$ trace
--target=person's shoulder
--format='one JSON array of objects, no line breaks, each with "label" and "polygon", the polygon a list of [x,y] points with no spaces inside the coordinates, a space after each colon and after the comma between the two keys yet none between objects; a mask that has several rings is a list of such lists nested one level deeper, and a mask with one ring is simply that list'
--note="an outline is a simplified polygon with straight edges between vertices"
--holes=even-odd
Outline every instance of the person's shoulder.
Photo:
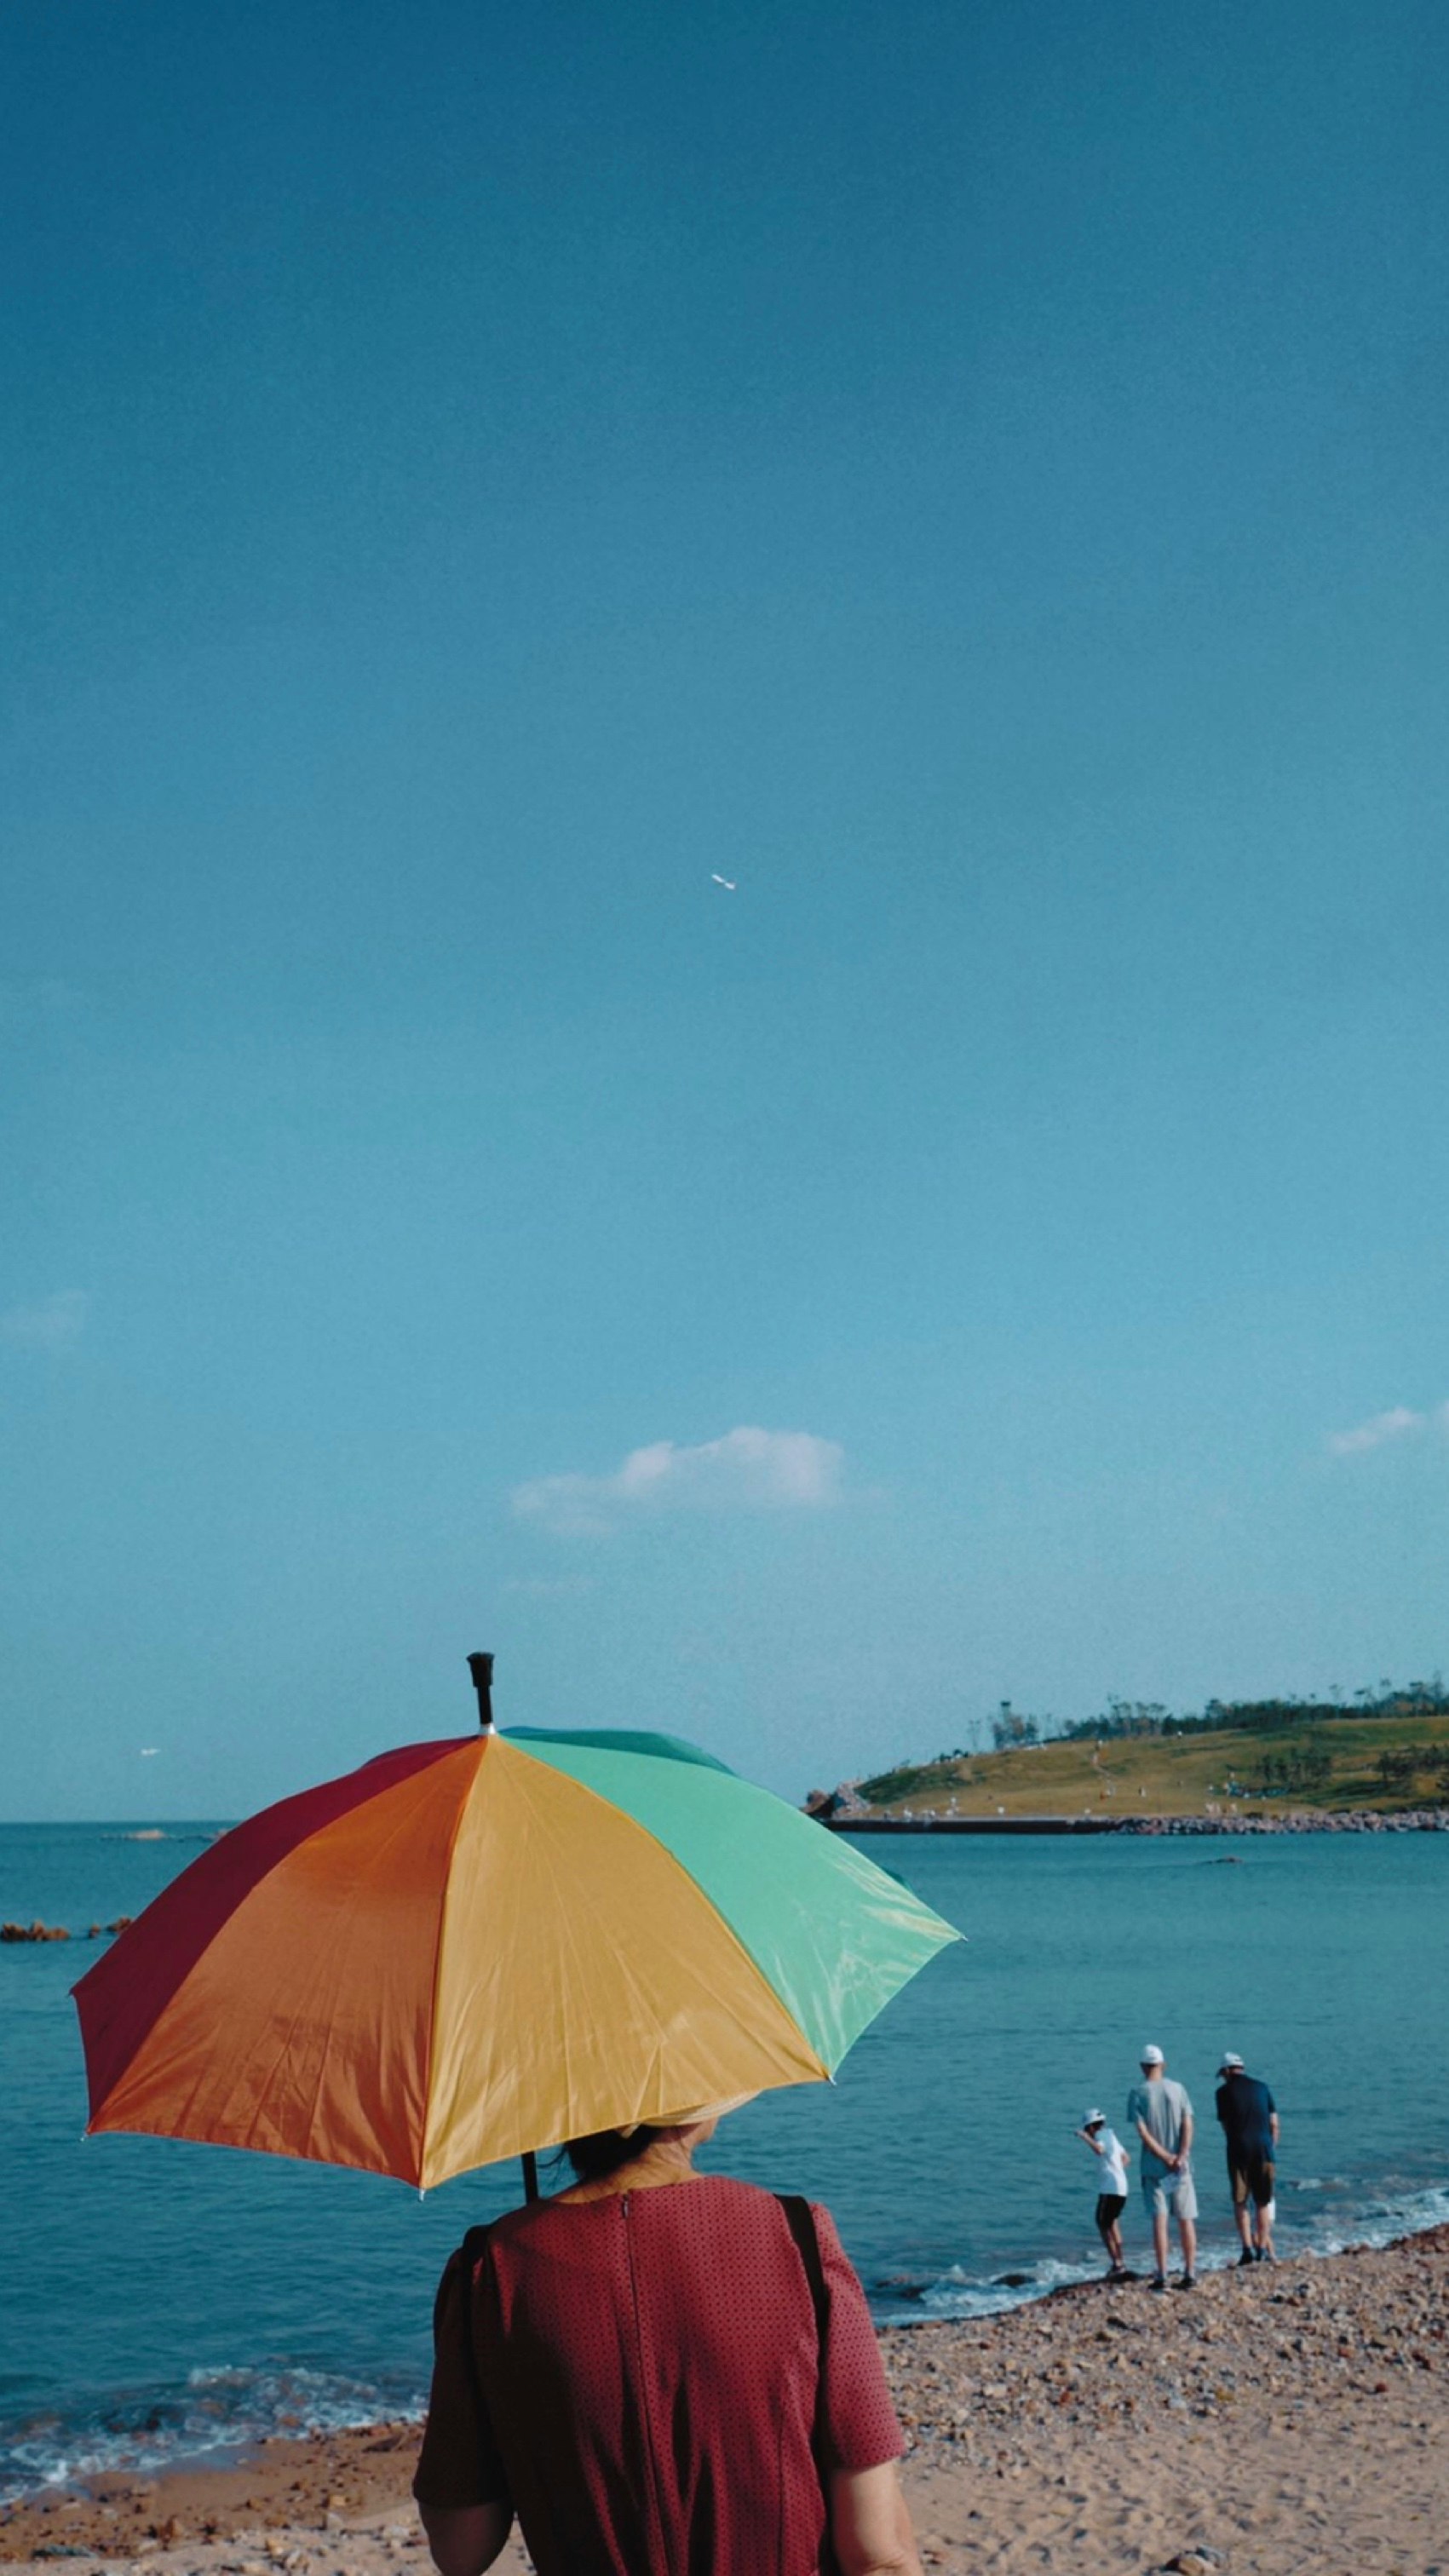
[{"label": "person's shoulder", "polygon": [[695,2188],[703,2187],[723,2200],[732,2200],[742,2205],[747,2203],[762,2209],[769,2203],[778,2201],[781,2196],[764,2187],[749,2183],[729,2175],[716,2173],[696,2177]]},{"label": "person's shoulder", "polygon": [[475,2282],[488,2245],[503,2221],[495,2221],[488,2225],[471,2228],[448,2256],[439,2278],[435,2295],[435,2316],[440,2316],[465,2295],[465,2283]]},{"label": "person's shoulder", "polygon": [[[621,2195],[606,2192],[583,2199],[570,2198],[571,2185],[558,2191],[512,2207],[488,2223],[486,2230],[487,2249],[497,2253],[560,2237],[578,2228],[580,2222],[597,2225],[616,2209]],[[485,2231],[476,2231],[480,2239]]]},{"label": "person's shoulder", "polygon": [[838,2235],[830,2209],[805,2193],[777,2192],[723,2175],[699,2176],[694,2188],[708,2191],[711,2211],[763,2224],[772,2229],[788,2223],[787,2203],[803,2204],[809,2211],[819,2237],[833,2243]]},{"label": "person's shoulder", "polygon": [[[526,2202],[504,2212],[481,2228],[471,2231],[469,2241],[475,2265],[485,2253],[530,2237],[554,2224],[563,2213],[563,2206],[557,2196],[546,2196],[532,2202]],[[464,2249],[460,2246],[457,2260],[461,2259]]]},{"label": "person's shoulder", "polygon": [[453,2249],[443,2266],[437,2282],[436,2299],[439,2304],[456,2295],[461,2279],[463,2263],[463,2248],[461,2244]]},{"label": "person's shoulder", "polygon": [[829,2208],[825,2204],[812,2200],[808,2204],[818,2237],[823,2244],[839,2246],[839,2234],[835,2220]]},{"label": "person's shoulder", "polygon": [[829,2213],[802,2193],[779,2193],[723,2174],[701,2176],[688,2186],[652,2195],[656,2206],[651,2214],[659,2239],[728,2262],[764,2265],[768,2271],[785,2261],[788,2270],[791,2237],[798,2242],[799,2208],[806,2208],[821,2257],[828,2264],[839,2243]]},{"label": "person's shoulder", "polygon": [[681,2215],[706,2214],[713,2220],[722,2217],[765,2220],[778,2213],[780,2194],[722,2173],[697,2174],[686,2184],[671,2187],[657,2196],[657,2204]]},{"label": "person's shoulder", "polygon": [[826,2249],[838,2246],[838,2232],[829,2207],[804,2193],[780,2193],[724,2176],[701,2177],[713,2196],[713,2209],[734,2222],[757,2227],[771,2234],[790,2225],[789,2204],[803,2204],[808,2211],[819,2243]]},{"label": "person's shoulder", "polygon": [[690,2181],[647,2195],[657,2216],[684,2226],[728,2227],[768,2231],[784,2223],[780,2203],[782,2195],[723,2173],[695,2175]]}]

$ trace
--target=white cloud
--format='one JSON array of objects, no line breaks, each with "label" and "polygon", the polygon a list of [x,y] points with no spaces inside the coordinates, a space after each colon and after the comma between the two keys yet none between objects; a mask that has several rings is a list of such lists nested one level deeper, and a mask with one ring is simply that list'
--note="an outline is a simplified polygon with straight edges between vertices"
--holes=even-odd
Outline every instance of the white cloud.
[{"label": "white cloud", "polygon": [[31,1307],[19,1306],[0,1314],[0,1337],[13,1343],[51,1350],[59,1349],[75,1341],[84,1328],[89,1302],[86,1292],[76,1289],[58,1290]]},{"label": "white cloud", "polygon": [[666,1439],[631,1452],[612,1475],[562,1474],[535,1479],[513,1490],[513,1512],[561,1532],[600,1531],[636,1513],[667,1509],[763,1511],[823,1507],[837,1500],[845,1453],[838,1444],[812,1434],[739,1426],[715,1440],[683,1448]]},{"label": "white cloud", "polygon": [[[1365,1452],[1423,1430],[1429,1418],[1423,1413],[1401,1406],[1396,1406],[1346,1431],[1330,1435],[1327,1446],[1334,1455],[1347,1455]],[[1449,1408],[1441,1408],[1441,1419],[1449,1412]]]}]

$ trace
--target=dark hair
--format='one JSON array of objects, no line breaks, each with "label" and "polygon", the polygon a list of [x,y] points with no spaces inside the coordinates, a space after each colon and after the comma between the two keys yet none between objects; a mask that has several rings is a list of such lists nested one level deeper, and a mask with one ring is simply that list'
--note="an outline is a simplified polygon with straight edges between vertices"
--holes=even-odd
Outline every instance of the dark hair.
[{"label": "dark hair", "polygon": [[618,2129],[608,2129],[567,2142],[563,2149],[579,2181],[602,2179],[642,2153],[662,2131],[655,2126],[641,2125],[626,2135]]}]

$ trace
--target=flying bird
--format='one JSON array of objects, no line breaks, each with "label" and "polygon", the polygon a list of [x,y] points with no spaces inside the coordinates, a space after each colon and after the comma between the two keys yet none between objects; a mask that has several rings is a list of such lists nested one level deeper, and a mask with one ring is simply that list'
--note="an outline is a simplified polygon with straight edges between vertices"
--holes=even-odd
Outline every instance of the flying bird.
[{"label": "flying bird", "polygon": [[141,1758],[150,1758],[155,1756],[160,1749],[156,1747],[144,1747],[139,1749]]},{"label": "flying bird", "polygon": [[726,890],[731,891],[737,890],[737,882],[725,878],[717,872],[712,872],[712,881]]}]

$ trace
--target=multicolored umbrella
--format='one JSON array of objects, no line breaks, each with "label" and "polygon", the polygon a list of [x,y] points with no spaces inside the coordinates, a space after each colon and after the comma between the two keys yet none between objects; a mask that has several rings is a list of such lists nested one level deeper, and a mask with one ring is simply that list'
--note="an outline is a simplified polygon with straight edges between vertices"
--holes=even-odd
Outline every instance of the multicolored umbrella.
[{"label": "multicolored umbrella", "polygon": [[657,2120],[704,2101],[827,2078],[886,2001],[956,1932],[900,1884],[845,1842],[695,1748],[666,1735],[493,1729],[476,1736],[404,1747],[268,1809],[229,1832],[172,1882],[76,1986],[94,2131],[124,2130],[191,2138],[378,2171],[429,2188],[462,2171],[616,2125]]}]

